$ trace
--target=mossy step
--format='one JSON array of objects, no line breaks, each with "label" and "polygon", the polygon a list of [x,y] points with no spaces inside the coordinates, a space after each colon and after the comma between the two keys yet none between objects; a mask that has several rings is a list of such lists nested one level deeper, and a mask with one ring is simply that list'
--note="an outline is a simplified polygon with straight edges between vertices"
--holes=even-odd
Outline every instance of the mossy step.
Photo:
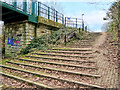
[{"label": "mossy step", "polygon": [[82,42],[91,42],[95,40],[93,40],[79,40]]},{"label": "mossy step", "polygon": [[97,63],[95,61],[89,60],[80,60],[68,59],[59,58],[57,57],[58,58],[53,57],[49,57],[39,56],[26,56],[24,57],[36,58],[41,59],[45,59],[56,60],[69,61],[78,62],[91,63]]},{"label": "mossy step", "polygon": [[75,57],[80,58],[95,58],[92,56],[84,56],[72,55],[68,55],[70,56],[66,55],[57,54],[53,53],[55,54],[41,52],[37,52],[39,53],[30,53],[34,55],[34,54],[36,55],[40,55],[51,56],[55,56],[66,57],[70,57],[77,58]]},{"label": "mossy step", "polygon": [[73,74],[85,76],[92,77],[100,78],[101,76],[100,75],[92,74],[85,73],[73,71],[66,70],[54,68],[42,66],[33,65],[22,63],[13,62],[9,61],[8,63],[20,65],[32,67],[36,68],[49,70],[53,71],[57,71],[62,72]]},{"label": "mossy step", "polygon": [[70,51],[92,51],[92,49],[90,48],[54,48],[51,50],[57,50]]},{"label": "mossy step", "polygon": [[79,43],[80,46],[92,46],[92,44],[84,43]]},{"label": "mossy step", "polygon": [[[53,90],[53,88],[51,87],[49,87],[43,84],[34,82],[30,80],[18,77],[18,76],[11,75],[6,73],[0,72],[0,74],[7,77],[16,79],[17,80],[18,80],[32,84],[43,88]],[[0,64],[0,66],[1,66],[1,65]],[[2,66],[3,66],[3,65],[2,64]],[[5,65],[5,67],[6,67],[6,66]]]},{"label": "mossy step", "polygon": [[49,50],[45,51],[40,51],[42,52],[55,53],[60,53],[73,54],[92,54],[93,52],[92,51],[86,52],[77,52],[65,51],[60,51],[52,50]]},{"label": "mossy step", "polygon": [[[5,68],[13,69],[14,70],[23,72],[28,73],[35,75],[41,76],[44,77],[50,78],[61,81],[72,83],[85,86],[95,88],[103,88],[101,86],[89,84],[90,83],[85,83],[72,80],[68,79],[59,78],[55,76],[47,75],[42,73],[34,72],[32,70],[32,72],[28,70],[18,69],[20,68],[15,68],[3,65],[0,65],[1,66]],[[23,78],[19,78],[19,79],[24,80]],[[31,81],[30,83],[32,83]],[[15,75],[15,77],[16,77],[16,76]],[[28,81],[29,83],[29,80]],[[40,83],[40,85],[41,85],[41,84]],[[43,84],[43,86],[44,86],[44,85]],[[47,89],[47,86],[46,87]],[[54,88],[55,88],[55,87],[54,86]],[[51,88],[50,87],[50,89],[51,89]]]},{"label": "mossy step", "polygon": [[60,65],[65,66],[73,67],[80,68],[92,69],[96,69],[98,68],[94,67],[83,66],[70,64],[61,63],[55,62],[43,61],[34,60],[28,59],[17,59],[19,60],[32,62],[36,62],[49,64],[55,65],[59,65],[62,66]]}]

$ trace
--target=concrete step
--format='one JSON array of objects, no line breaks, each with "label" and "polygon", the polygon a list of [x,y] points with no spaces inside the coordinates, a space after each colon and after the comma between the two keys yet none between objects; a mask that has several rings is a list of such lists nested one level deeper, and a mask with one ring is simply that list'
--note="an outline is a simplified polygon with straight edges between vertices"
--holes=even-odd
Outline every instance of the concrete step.
[{"label": "concrete step", "polygon": [[[41,87],[47,89],[54,90],[53,87],[50,87],[40,83],[34,82],[30,80],[26,79],[13,75],[2,72],[0,72],[0,74],[6,77],[7,77],[19,80],[25,82],[29,83],[33,85],[35,85],[39,87]],[[0,66],[5,67],[6,67],[8,66],[1,65]],[[8,68],[9,68],[10,67],[8,67]]]},{"label": "concrete step", "polygon": [[54,48],[51,50],[56,50],[69,51],[92,51],[92,49],[90,48]]},{"label": "concrete step", "polygon": [[[70,64],[63,63],[53,62],[45,61],[41,61],[29,59],[17,59],[19,60],[31,62],[35,62],[48,64],[55,65],[66,66],[71,67],[82,68],[89,69],[93,69],[97,70],[97,68],[96,67],[84,66],[80,65],[82,66],[78,65]],[[9,62],[8,60],[7,62]]]},{"label": "concrete step", "polygon": [[37,55],[41,55],[46,57],[49,56],[53,56],[62,57],[66,57],[79,58],[89,58],[90,59],[95,57],[93,56],[87,56],[83,55],[85,56],[75,55],[68,55],[62,54],[50,53],[38,52],[34,53],[32,53],[30,54]]},{"label": "concrete step", "polygon": [[[59,81],[60,82],[62,81],[63,82],[73,83],[81,86],[81,85],[86,87],[91,87],[91,88],[99,88],[99,89],[102,88],[103,88],[97,85],[93,85],[88,83],[78,82],[78,81],[70,80],[71,79],[59,78],[55,76],[52,76],[48,74],[44,74],[44,73],[33,72],[33,71],[32,72],[28,70],[20,69],[21,68],[9,67],[9,66],[1,65],[2,67],[16,71],[20,73],[20,72],[28,73],[28,74],[32,74],[35,77],[36,76],[38,77],[39,76],[40,77],[50,78]],[[25,80],[23,78],[19,78],[19,79]],[[11,74],[13,73],[10,71]],[[14,76],[17,76],[17,75],[14,75]],[[54,87],[55,89],[56,87]],[[13,75],[12,75],[13,76]],[[18,77],[17,78],[18,78]],[[30,81],[29,81],[30,82]],[[41,86],[42,86],[42,85]],[[44,86],[44,85],[43,85]],[[46,86],[47,87],[47,86]]]},{"label": "concrete step", "polygon": [[49,57],[41,56],[37,56],[33,55],[33,56],[28,55],[30,56],[26,55],[28,56],[24,56],[28,58],[33,58],[46,60],[55,60],[68,61],[78,62],[87,63],[95,63],[97,61],[89,60],[90,59],[86,60],[74,59],[70,59],[60,58],[56,57],[58,58],[54,57],[47,56]]},{"label": "concrete step", "polygon": [[18,65],[21,65],[31,67],[42,69],[46,70],[55,71],[67,73],[72,74],[85,76],[92,77],[100,78],[102,76],[94,74],[85,73],[78,71],[80,72],[66,70],[64,69],[52,68],[50,67],[37,65],[27,64],[19,62],[8,61],[7,63]]},{"label": "concrete step", "polygon": [[[81,51],[83,52],[77,51],[62,51],[52,50],[49,50],[45,51],[40,51],[41,52],[53,53],[57,53],[70,54],[79,54],[77,55],[82,54],[87,54],[85,55],[91,54],[94,52],[92,51],[85,52]],[[38,51],[38,52],[39,52],[39,51]]]}]

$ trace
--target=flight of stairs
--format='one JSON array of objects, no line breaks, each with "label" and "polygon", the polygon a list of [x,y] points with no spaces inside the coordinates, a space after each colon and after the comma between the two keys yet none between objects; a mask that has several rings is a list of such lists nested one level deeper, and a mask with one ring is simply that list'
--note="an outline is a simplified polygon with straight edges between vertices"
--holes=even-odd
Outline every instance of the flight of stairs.
[{"label": "flight of stairs", "polygon": [[[23,57],[19,58],[16,58],[11,60],[7,60],[4,64],[0,65],[2,68],[2,73],[1,71],[2,76],[3,84],[4,87],[8,87],[12,86],[14,88],[37,88],[35,87],[42,89],[52,89],[67,88],[65,89],[72,88],[94,88],[98,89],[103,87],[95,84],[95,80],[99,79],[101,76],[96,73],[97,68],[98,69],[96,65],[96,61],[94,60],[95,56],[94,54],[95,52],[93,48],[91,48],[91,45],[89,45],[89,42],[93,42],[94,41],[93,39],[90,41],[86,40],[80,41],[82,43],[83,41],[83,47],[85,43],[89,46],[87,46],[83,48],[82,49],[82,45],[78,47],[76,44],[76,48],[72,46],[70,47],[60,47],[54,48],[50,50],[42,51],[38,50],[28,54]],[[8,82],[10,81],[11,83]]]}]

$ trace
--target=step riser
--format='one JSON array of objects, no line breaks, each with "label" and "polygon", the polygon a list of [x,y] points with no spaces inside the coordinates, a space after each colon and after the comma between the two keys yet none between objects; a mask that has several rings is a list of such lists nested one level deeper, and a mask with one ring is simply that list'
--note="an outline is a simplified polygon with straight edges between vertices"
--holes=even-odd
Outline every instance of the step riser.
[{"label": "step riser", "polygon": [[60,63],[67,64],[71,64],[69,65],[73,64],[71,65],[77,65],[89,67],[95,67],[97,65],[95,63],[83,62],[85,61],[81,62],[83,61],[79,62],[73,61],[68,60],[70,61],[61,60],[57,60],[47,59],[48,60],[42,59],[36,59],[30,58],[32,59],[28,58],[22,58],[20,59],[25,59],[38,62],[40,61],[47,62],[54,62],[60,64],[58,63],[62,64]]},{"label": "step riser", "polygon": [[54,65],[66,66],[71,67],[82,68],[89,69],[93,69],[97,70],[97,68],[93,67],[86,67],[80,66],[76,65],[78,66],[73,65],[63,64],[54,63],[48,62],[39,61],[35,61],[23,59],[18,59],[24,61],[33,62],[44,63]]},{"label": "step riser", "polygon": [[95,63],[95,61],[86,60],[80,61],[82,60],[71,60],[67,59],[69,60],[65,59],[53,58],[41,57],[30,56],[26,56],[24,57],[33,58],[41,59],[50,60],[48,59],[52,60],[56,60],[69,61],[78,62],[91,63]]},{"label": "step riser", "polygon": [[86,49],[82,50],[78,49],[53,49],[51,50],[56,50],[61,51],[59,50],[66,51],[93,51],[91,49],[87,50]]},{"label": "step riser", "polygon": [[54,77],[41,75],[37,73],[25,71],[19,69],[19,70],[14,68],[6,67],[2,66],[2,67],[10,69],[17,71],[18,71],[31,74],[33,75],[37,75],[43,77],[55,79],[59,81],[65,82],[72,83],[80,85],[89,87],[100,88],[99,86],[95,86],[87,84],[79,83],[75,82],[71,81],[73,82],[67,80],[56,78]]},{"label": "step riser", "polygon": [[[6,77],[17,80],[24,82],[22,83],[28,82],[26,83],[34,85],[40,89],[41,89],[45,88],[44,89],[54,90],[55,89],[51,89],[53,88],[46,86],[38,84],[40,83],[36,83],[32,81],[31,81],[18,77],[8,74],[2,72],[2,74],[0,71],[0,74]],[[40,87],[41,87],[42,88],[40,88]]]},{"label": "step riser", "polygon": [[31,67],[36,68],[43,69],[41,70],[45,69],[43,70],[55,71],[67,73],[71,74],[80,75],[84,76],[93,77],[99,78],[101,76],[99,75],[86,74],[84,74],[80,73],[82,74],[78,73],[66,71],[65,71],[61,70],[63,71],[60,70],[47,68],[38,66],[33,65],[35,66],[31,65],[27,64],[28,65],[20,63],[17,63],[7,62],[14,65],[19,65]]},{"label": "step riser", "polygon": [[[58,77],[63,78],[67,78],[65,79],[70,78],[72,78],[73,76],[72,77],[73,74],[63,72],[59,72],[47,70],[41,70],[37,68],[37,71],[36,68],[32,67],[33,68],[30,68],[26,67],[28,68],[24,67],[23,66],[22,64],[21,66],[18,67],[25,70],[27,70],[41,73],[49,74],[49,75]],[[86,82],[86,81],[83,80],[85,79],[86,80],[87,78],[87,82],[89,82],[91,81],[89,80],[94,80],[92,79],[97,80],[97,77],[94,77],[82,75],[78,75],[74,74],[74,77],[75,77],[74,80],[76,81]],[[12,63],[11,65],[8,65],[12,67],[13,67],[13,65]],[[14,66],[15,67],[17,67],[17,65]]]},{"label": "step riser", "polygon": [[93,57],[89,57],[85,56],[87,57],[79,56],[68,56],[62,55],[58,55],[46,54],[35,53],[31,53],[34,55],[38,55],[49,56],[57,56],[62,57],[66,57],[79,58],[95,58]]},{"label": "step riser", "polygon": [[80,52],[82,53],[70,52],[66,52],[54,51],[44,51],[47,53],[60,53],[69,54],[73,54],[84,55],[82,54],[86,55],[90,54],[88,55],[92,54],[92,52],[90,53],[84,53]]},{"label": "step riser", "polygon": [[[30,64],[31,66],[31,64],[36,66],[47,67],[59,69],[70,71],[75,72],[80,72],[84,73],[95,74],[94,71],[95,73],[96,69],[90,69],[80,68],[70,67],[66,66],[56,65],[44,64],[40,63],[42,64],[38,63],[34,63],[25,61],[21,61],[23,63]],[[11,63],[15,63],[15,64],[17,63],[13,62]],[[19,62],[19,61],[15,61],[18,62]],[[8,62],[10,62],[9,60]]]}]

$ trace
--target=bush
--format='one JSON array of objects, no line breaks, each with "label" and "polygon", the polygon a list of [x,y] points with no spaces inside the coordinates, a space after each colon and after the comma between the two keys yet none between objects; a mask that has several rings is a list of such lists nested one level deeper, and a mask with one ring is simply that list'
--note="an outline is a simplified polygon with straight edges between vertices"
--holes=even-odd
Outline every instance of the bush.
[{"label": "bush", "polygon": [[[22,54],[26,54],[30,52],[31,52],[32,47],[33,48],[36,48],[40,50],[45,50],[49,48],[52,48],[53,45],[57,43],[60,39],[64,39],[64,37],[65,33],[70,32],[71,29],[69,29],[63,28],[65,29],[60,29],[57,31],[52,32],[51,35],[47,36],[48,35],[44,35],[39,38],[34,38],[31,42],[27,47],[22,49],[20,53]],[[79,39],[82,38],[83,34],[81,31],[80,35],[77,31],[78,35],[77,39],[78,37]]]}]

